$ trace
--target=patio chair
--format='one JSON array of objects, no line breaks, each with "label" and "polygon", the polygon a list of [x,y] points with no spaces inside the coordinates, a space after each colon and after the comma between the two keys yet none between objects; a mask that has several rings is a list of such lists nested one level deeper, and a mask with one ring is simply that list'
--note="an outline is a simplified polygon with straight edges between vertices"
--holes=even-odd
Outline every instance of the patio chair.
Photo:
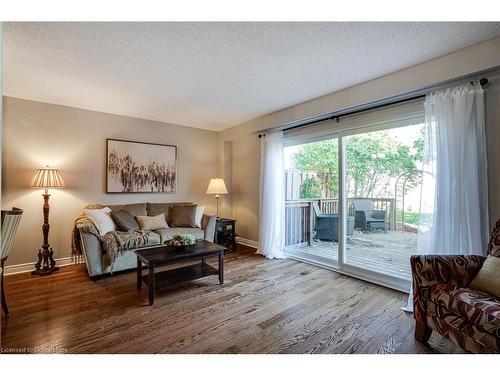
[{"label": "patio chair", "polygon": [[0,259],[0,266],[2,270],[1,277],[1,302],[2,306],[5,316],[9,316],[9,311],[7,306],[4,289],[4,282],[3,277],[5,272],[4,265],[6,261],[13,243],[14,237],[16,233],[21,217],[23,210],[14,207],[11,211],[1,211],[1,236]]},{"label": "patio chair", "polygon": [[[318,203],[314,202],[313,207],[315,218],[315,229],[316,233],[315,238],[319,240],[333,241],[338,242],[338,214],[323,214],[320,209]],[[347,235],[351,235],[354,230],[354,222],[353,217],[347,217]]]},{"label": "patio chair", "polygon": [[360,230],[364,232],[368,232],[372,231],[376,229],[382,229],[386,234],[388,228],[386,220],[386,210],[373,210],[373,200],[369,198],[361,198],[359,199],[353,199],[352,202],[354,206],[355,210],[355,228]]}]

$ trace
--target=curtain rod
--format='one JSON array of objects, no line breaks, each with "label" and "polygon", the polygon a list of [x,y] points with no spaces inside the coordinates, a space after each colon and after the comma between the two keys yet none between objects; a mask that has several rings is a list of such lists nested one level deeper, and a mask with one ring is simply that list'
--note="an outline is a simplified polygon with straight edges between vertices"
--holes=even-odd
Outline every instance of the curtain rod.
[{"label": "curtain rod", "polygon": [[[282,130],[289,130],[307,126],[330,120],[335,120],[339,123],[339,118],[349,115],[351,115],[382,108],[415,100],[425,98],[426,95],[432,91],[436,90],[436,86],[434,89],[428,88],[423,94],[422,91],[418,94],[401,99],[397,99],[397,97],[401,97],[408,94],[399,95],[391,100],[387,101],[387,99],[378,100],[367,103],[360,106],[355,106],[350,109],[340,110],[331,113],[293,126],[288,127]],[[483,77],[479,79],[479,84],[483,87],[487,85],[488,79]],[[265,133],[258,134],[258,138],[265,137]],[[381,104],[376,104],[382,102]]]}]

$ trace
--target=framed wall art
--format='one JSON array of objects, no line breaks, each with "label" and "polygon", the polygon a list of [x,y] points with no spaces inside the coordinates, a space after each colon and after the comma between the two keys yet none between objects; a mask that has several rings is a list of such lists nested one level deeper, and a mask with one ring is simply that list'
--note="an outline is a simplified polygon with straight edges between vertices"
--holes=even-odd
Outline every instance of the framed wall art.
[{"label": "framed wall art", "polygon": [[107,139],[106,156],[106,189],[107,193],[175,193],[177,188],[177,146],[112,139]]}]

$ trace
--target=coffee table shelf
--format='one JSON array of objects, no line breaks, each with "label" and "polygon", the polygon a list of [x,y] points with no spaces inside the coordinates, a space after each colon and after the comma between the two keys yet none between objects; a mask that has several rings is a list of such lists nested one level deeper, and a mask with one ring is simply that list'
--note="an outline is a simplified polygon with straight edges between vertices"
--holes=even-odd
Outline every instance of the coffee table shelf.
[{"label": "coffee table shelf", "polygon": [[[155,273],[155,283],[157,291],[173,285],[202,278],[205,277],[219,274],[219,270],[205,263],[206,264],[196,264]],[[148,286],[149,279],[148,275],[142,276],[142,281]]]}]

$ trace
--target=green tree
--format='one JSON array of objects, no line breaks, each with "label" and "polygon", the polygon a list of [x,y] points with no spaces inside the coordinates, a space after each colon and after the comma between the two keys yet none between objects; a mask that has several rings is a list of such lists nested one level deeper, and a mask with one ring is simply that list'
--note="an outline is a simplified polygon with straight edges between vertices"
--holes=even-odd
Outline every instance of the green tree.
[{"label": "green tree", "polygon": [[423,126],[420,130],[420,138],[416,139],[413,143],[413,148],[415,155],[416,160],[421,161],[422,161],[423,157],[424,143],[425,132],[425,128]]},{"label": "green tree", "polygon": [[303,199],[316,199],[321,198],[321,188],[316,178],[312,177],[307,177],[302,183],[300,187],[300,198]]},{"label": "green tree", "polygon": [[[421,158],[421,151],[422,143],[418,139],[411,148],[401,143],[386,131],[380,131],[365,134],[346,137],[347,171],[347,196],[370,197],[377,193],[376,189],[388,188],[392,178],[396,178],[405,173],[413,177],[407,183],[408,188],[417,183],[418,172],[416,164]],[[295,169],[306,171],[316,171],[322,191],[326,197],[338,197],[338,140],[332,139],[303,145],[298,153],[294,154],[292,162]]]},{"label": "green tree", "polygon": [[338,187],[338,167],[337,163],[338,147],[338,143],[336,139],[332,139],[303,145],[298,153],[294,154],[292,162],[295,169],[306,171],[316,171],[320,186],[320,191],[324,191],[326,197],[333,197],[337,195]]}]

